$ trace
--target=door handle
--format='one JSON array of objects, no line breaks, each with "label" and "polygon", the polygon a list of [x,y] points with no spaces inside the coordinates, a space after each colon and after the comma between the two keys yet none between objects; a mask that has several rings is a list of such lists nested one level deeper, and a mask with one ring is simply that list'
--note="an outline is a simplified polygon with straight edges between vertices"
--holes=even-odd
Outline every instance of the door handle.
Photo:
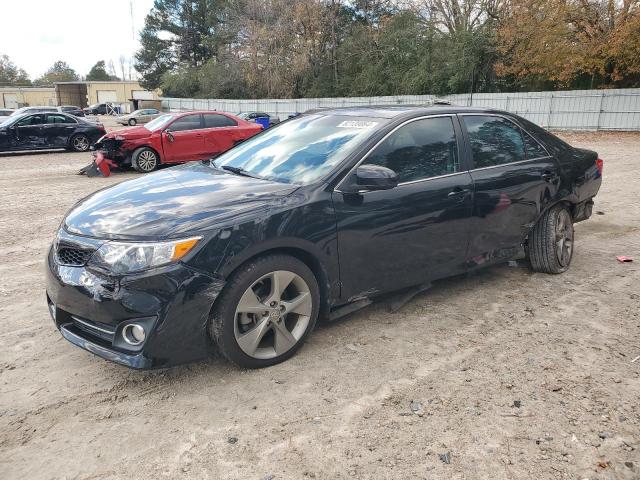
[{"label": "door handle", "polygon": [[546,182],[550,182],[556,179],[557,177],[557,175],[553,172],[549,171],[545,171],[541,174],[541,178]]},{"label": "door handle", "polygon": [[469,193],[470,193],[470,189],[464,189],[459,187],[455,187],[451,192],[449,192],[447,196],[450,198],[463,197]]}]

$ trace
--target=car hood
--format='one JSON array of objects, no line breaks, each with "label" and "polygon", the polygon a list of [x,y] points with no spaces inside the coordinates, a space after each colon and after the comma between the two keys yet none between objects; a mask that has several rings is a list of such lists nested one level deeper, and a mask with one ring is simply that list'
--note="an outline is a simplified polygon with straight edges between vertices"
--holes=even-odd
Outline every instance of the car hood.
[{"label": "car hood", "polygon": [[295,190],[297,186],[236,175],[215,169],[202,162],[193,162],[184,165],[167,169],[119,184],[113,187],[101,190],[77,203],[64,219],[64,227],[70,233],[97,238],[114,239],[150,239],[175,238],[188,234],[205,232],[225,222],[233,222],[235,217],[266,214],[269,209],[282,204],[284,198]]},{"label": "car hood", "polygon": [[152,133],[149,130],[142,126],[135,126],[133,127],[128,127],[116,130],[111,132],[107,134],[106,138],[115,138],[116,136],[120,136],[126,139],[135,139],[147,137]]}]

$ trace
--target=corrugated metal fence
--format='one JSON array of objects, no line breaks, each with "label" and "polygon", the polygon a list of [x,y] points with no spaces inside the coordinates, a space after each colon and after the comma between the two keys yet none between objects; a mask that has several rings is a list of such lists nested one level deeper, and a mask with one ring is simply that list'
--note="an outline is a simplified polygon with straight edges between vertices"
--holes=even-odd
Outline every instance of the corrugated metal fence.
[{"label": "corrugated metal fence", "polygon": [[162,98],[162,109],[170,112],[202,109],[217,110],[235,113],[256,111],[277,115],[284,120],[289,115],[315,108],[372,105],[428,104],[437,98],[450,101],[453,105],[486,107],[509,111],[522,116],[542,126],[553,129],[594,130],[631,130],[640,131],[640,88],[634,89],[589,90],[543,92],[462,94],[443,97],[429,95],[416,95],[369,97],[319,98],[285,99],[233,100],[223,99],[194,99]]}]

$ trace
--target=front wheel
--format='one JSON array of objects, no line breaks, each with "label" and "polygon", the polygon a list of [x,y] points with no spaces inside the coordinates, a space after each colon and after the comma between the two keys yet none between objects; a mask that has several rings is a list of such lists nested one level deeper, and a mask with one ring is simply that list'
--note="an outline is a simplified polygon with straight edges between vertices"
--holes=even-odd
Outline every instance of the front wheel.
[{"label": "front wheel", "polygon": [[159,164],[159,160],[158,155],[155,151],[150,148],[146,147],[141,147],[133,152],[131,162],[133,168],[137,171],[141,173],[147,173],[151,172],[157,168]]},{"label": "front wheel", "polygon": [[320,298],[318,284],[312,271],[300,260],[286,255],[269,255],[249,262],[233,274],[211,313],[208,333],[224,357],[243,368],[261,368],[279,363],[291,357],[302,345],[306,337],[314,328],[318,315]]},{"label": "front wheel", "polygon": [[128,125],[131,126],[135,126],[137,122],[134,118],[132,118],[128,120]]},{"label": "front wheel", "polygon": [[543,214],[532,230],[528,242],[529,257],[532,269],[539,272],[557,274],[564,272],[569,268],[572,259],[574,234],[573,221],[571,214],[564,205],[556,205]]}]

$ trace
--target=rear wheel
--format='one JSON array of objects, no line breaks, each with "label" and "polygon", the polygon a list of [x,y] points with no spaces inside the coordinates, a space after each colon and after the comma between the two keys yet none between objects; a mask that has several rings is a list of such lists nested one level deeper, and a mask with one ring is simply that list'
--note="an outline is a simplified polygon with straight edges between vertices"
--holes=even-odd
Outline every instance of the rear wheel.
[{"label": "rear wheel", "polygon": [[224,357],[243,368],[261,368],[279,363],[291,357],[302,345],[306,337],[314,328],[318,315],[320,298],[318,284],[311,270],[301,260],[285,255],[270,255],[249,262],[233,274],[211,313],[209,328],[209,334]]},{"label": "rear wheel", "polygon": [[132,118],[128,120],[128,125],[133,126],[135,126],[137,122],[136,119]]},{"label": "rear wheel", "polygon": [[141,173],[147,173],[151,172],[157,168],[159,164],[159,159],[158,155],[155,151],[150,148],[146,147],[141,147],[134,151],[132,155],[131,163],[133,168],[137,171]]},{"label": "rear wheel", "polygon": [[91,142],[88,136],[83,134],[78,134],[73,136],[70,140],[70,146],[73,151],[80,152],[85,152],[89,150]]},{"label": "rear wheel", "polygon": [[556,205],[544,213],[530,233],[528,246],[530,262],[533,270],[540,272],[557,274],[566,271],[569,267],[572,259],[574,234],[572,215],[564,205]]}]

